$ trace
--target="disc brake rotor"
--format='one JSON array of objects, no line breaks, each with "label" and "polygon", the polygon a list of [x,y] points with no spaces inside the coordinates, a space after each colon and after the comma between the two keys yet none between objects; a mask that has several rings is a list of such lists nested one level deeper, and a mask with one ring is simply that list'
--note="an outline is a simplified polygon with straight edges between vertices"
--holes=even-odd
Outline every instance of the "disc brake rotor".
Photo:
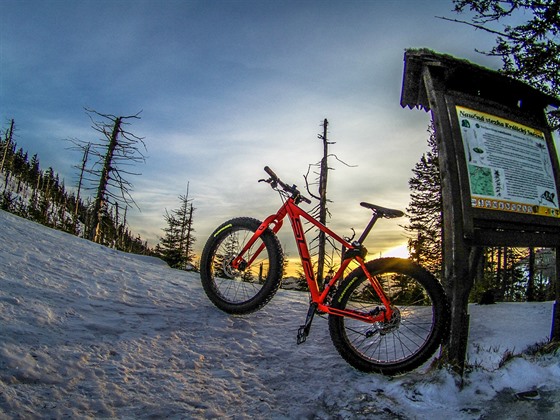
[{"label": "disc brake rotor", "polygon": [[378,332],[383,335],[390,333],[396,330],[400,327],[401,321],[401,314],[398,308],[394,307],[392,315],[390,320],[376,323],[376,327]]},{"label": "disc brake rotor", "polygon": [[239,275],[239,271],[235,269],[232,265],[232,263],[234,259],[234,257],[228,256],[224,256],[223,263],[223,272],[227,277],[232,279]]}]

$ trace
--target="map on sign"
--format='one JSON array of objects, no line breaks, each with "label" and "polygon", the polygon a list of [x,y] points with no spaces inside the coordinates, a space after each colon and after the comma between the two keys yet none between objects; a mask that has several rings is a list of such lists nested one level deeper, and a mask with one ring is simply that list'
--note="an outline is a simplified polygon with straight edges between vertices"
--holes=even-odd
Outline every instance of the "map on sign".
[{"label": "map on sign", "polygon": [[493,210],[560,218],[559,199],[549,151],[544,132],[497,116],[460,106],[456,106],[457,115],[464,148],[470,187],[472,207]]}]

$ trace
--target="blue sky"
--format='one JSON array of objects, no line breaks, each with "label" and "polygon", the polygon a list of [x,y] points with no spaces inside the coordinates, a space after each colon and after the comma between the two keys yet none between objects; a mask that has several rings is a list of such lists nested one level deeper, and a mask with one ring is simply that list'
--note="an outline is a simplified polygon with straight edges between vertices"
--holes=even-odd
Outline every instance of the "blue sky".
[{"label": "blue sky", "polygon": [[[136,168],[142,175],[130,179],[135,187],[133,196],[142,212],[130,211],[130,228],[154,246],[162,232],[164,211],[179,207],[178,196],[185,193],[188,181],[195,208],[195,228],[200,248],[215,226],[232,217],[246,215],[262,219],[280,206],[277,195],[257,179],[264,177],[263,166],[270,165],[285,181],[302,185],[308,165],[321,159],[322,145],[317,138],[324,118],[329,120],[329,138],[336,143],[329,150],[354,168],[332,161],[329,182],[332,218],[331,227],[345,235],[352,226],[359,232],[370,216],[358,203],[362,201],[403,209],[408,205],[410,171],[425,150],[429,113],[399,107],[404,49],[425,47],[497,69],[501,64],[474,51],[492,47],[494,40],[491,35],[436,18],[440,16],[456,17],[451,0],[291,1],[203,1],[141,0],[51,1],[0,0],[2,12],[0,31],[0,125],[4,130],[12,117],[16,123],[16,142],[32,155],[38,153],[42,169],[52,166],[69,186],[77,182],[77,170],[73,168],[82,158],[63,139],[75,138],[90,142],[97,138],[83,107],[114,115],[131,115],[141,111],[141,120],[132,122],[129,130],[145,139],[147,160]],[[368,248],[375,257],[407,242],[399,220],[380,223]],[[284,236],[281,241],[288,246],[292,240]]]}]

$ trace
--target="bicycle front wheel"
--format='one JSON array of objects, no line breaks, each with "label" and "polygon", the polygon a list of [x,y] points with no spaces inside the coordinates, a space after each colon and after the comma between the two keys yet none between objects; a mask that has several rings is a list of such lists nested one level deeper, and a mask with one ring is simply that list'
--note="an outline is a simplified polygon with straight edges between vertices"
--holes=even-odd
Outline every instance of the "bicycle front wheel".
[{"label": "bicycle front wheel", "polygon": [[283,255],[278,239],[271,230],[264,231],[257,240],[243,256],[243,264],[235,270],[230,263],[237,257],[258,228],[262,222],[252,218],[236,218],[224,223],[215,230],[208,240],[202,253],[200,269],[201,281],[205,292],[210,300],[220,309],[231,314],[245,314],[253,312],[261,308],[269,302],[279,288],[281,282],[283,265]]},{"label": "bicycle front wheel", "polygon": [[[367,372],[376,372],[388,375],[395,375],[416,369],[428,360],[436,351],[448,331],[449,319],[449,309],[443,288],[439,283],[428,271],[408,260],[396,258],[383,258],[366,263],[366,267],[370,274],[378,280],[392,305],[393,316],[385,322],[367,323],[346,317],[329,314],[329,329],[334,345],[345,360],[357,369]],[[367,314],[381,313],[385,308],[362,269],[358,268],[348,275],[333,298],[333,308],[352,310]]]}]

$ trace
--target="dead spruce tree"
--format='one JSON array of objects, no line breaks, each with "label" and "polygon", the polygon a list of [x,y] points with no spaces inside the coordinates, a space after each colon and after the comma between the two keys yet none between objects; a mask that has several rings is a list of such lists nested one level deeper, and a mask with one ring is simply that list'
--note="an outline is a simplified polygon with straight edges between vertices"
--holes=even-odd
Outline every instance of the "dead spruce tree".
[{"label": "dead spruce tree", "polygon": [[73,220],[74,230],[77,234],[77,228],[79,219],[80,211],[80,205],[81,193],[84,186],[84,176],[86,172],[91,143],[85,143],[79,140],[73,139],[69,139],[67,140],[75,145],[69,148],[71,150],[76,150],[82,152],[82,159],[80,165],[73,165],[73,168],[78,169],[79,173],[78,180],[76,185],[77,191],[75,199],[75,206],[73,216]]},{"label": "dead spruce tree", "polygon": [[[6,129],[4,148],[3,149],[2,155],[2,159],[0,162],[0,172],[4,171],[4,167],[8,153],[9,148],[12,146],[12,141],[14,129],[14,121],[12,118],[11,122],[10,127],[7,131]],[[6,178],[7,180],[7,175]]]},{"label": "dead spruce tree", "polygon": [[89,227],[88,235],[90,240],[97,242],[102,242],[102,229],[103,221],[108,209],[110,198],[119,203],[124,204],[125,209],[133,204],[137,206],[131,195],[133,186],[127,177],[141,174],[132,172],[128,168],[140,162],[144,163],[145,157],[141,149],[147,150],[142,138],[135,135],[125,129],[130,119],[140,119],[139,114],[127,116],[117,116],[109,114],[102,114],[93,110],[85,109],[92,122],[92,128],[101,134],[99,141],[91,143],[90,155],[97,159],[93,166],[85,171],[90,175],[89,180],[97,183],[96,192],[91,212],[92,222]]},{"label": "dead spruce tree", "polygon": [[[347,166],[351,166],[340,160],[336,155],[329,153],[328,146],[336,143],[328,140],[328,120],[325,118],[322,125],[323,129],[323,133],[317,136],[322,141],[323,149],[323,155],[321,159],[318,163],[309,165],[307,173],[304,177],[306,184],[306,189],[311,196],[320,202],[310,213],[320,221],[323,225],[327,225],[327,218],[331,216],[327,205],[330,200],[327,197],[327,189],[328,171],[333,168],[329,168],[328,161],[329,157],[333,157],[338,161]],[[324,281],[325,265],[331,272],[335,266],[334,256],[327,254],[327,244],[329,244],[333,250],[333,254],[336,250],[336,245],[323,231],[319,231],[318,235],[310,243],[317,242],[312,247],[312,251],[316,252],[317,258],[317,280],[321,285]],[[311,185],[318,185],[318,193],[315,193],[310,190]],[[310,175],[313,172],[318,178],[314,181],[310,181]],[[319,167],[319,173],[315,168]]]}]

